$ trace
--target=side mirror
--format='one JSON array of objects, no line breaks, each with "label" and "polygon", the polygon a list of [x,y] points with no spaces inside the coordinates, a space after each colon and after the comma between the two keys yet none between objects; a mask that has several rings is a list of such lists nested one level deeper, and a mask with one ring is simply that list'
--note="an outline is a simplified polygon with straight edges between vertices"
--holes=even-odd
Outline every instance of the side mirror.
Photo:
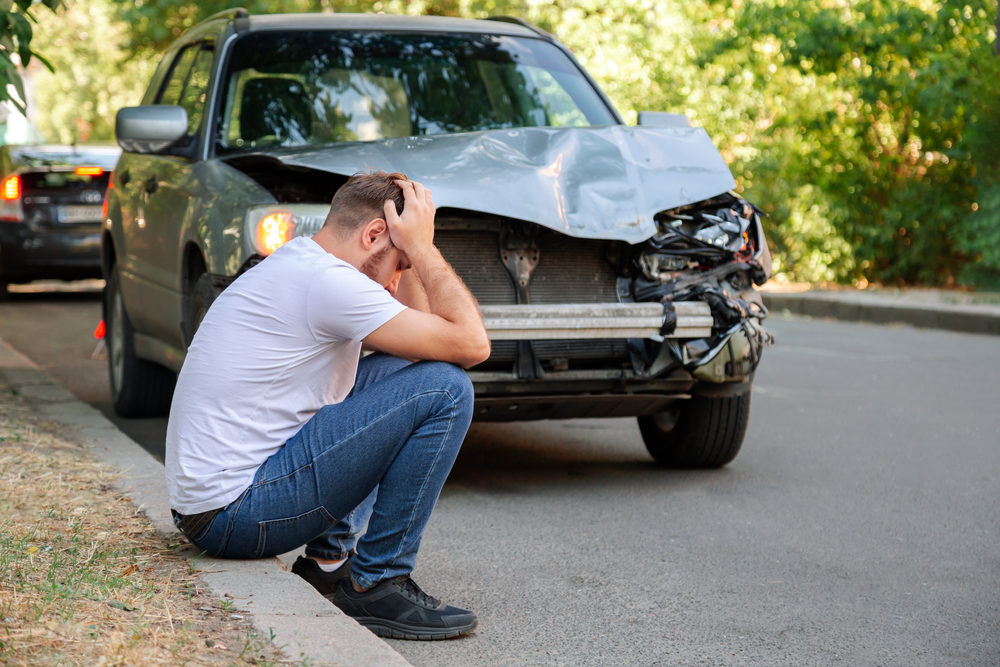
[{"label": "side mirror", "polygon": [[667,128],[688,128],[692,127],[690,120],[685,114],[651,111],[638,112],[638,125],[643,126]]},{"label": "side mirror", "polygon": [[148,153],[158,153],[168,148],[178,140],[187,135],[188,121],[186,110],[180,106],[162,105],[150,105],[123,108],[118,111],[116,119],[116,136],[118,144],[125,152]]}]

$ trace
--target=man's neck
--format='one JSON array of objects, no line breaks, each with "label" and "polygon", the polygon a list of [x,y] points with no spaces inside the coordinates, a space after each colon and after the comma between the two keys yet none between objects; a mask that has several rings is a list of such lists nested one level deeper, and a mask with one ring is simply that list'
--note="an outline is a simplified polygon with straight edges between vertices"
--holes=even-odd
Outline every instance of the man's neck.
[{"label": "man's neck", "polygon": [[352,252],[357,244],[351,242],[351,239],[344,239],[334,232],[330,226],[324,226],[316,234],[311,237],[323,250],[348,263],[359,269],[359,270],[365,258],[358,252]]}]

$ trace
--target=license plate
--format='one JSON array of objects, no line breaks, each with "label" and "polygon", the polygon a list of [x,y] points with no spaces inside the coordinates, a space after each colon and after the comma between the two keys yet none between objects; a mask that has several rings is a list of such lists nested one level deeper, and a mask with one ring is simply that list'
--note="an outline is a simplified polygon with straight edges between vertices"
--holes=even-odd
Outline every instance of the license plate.
[{"label": "license plate", "polygon": [[61,206],[57,207],[57,222],[64,223],[100,222],[101,218],[101,206],[89,205],[80,205],[74,206]]}]

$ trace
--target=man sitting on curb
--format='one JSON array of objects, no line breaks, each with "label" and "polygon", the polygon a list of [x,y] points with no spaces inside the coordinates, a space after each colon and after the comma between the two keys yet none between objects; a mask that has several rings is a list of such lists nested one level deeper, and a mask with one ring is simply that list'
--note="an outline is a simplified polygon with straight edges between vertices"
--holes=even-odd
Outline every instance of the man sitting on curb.
[{"label": "man sitting on curb", "polygon": [[[216,558],[258,558],[307,547],[292,568],[347,614],[382,637],[437,639],[463,635],[476,627],[475,613],[444,604],[422,592],[410,577],[424,529],[472,420],[473,389],[463,369],[486,360],[491,348],[474,298],[433,244],[435,210],[430,191],[400,174],[356,173],[336,193],[324,226],[313,238],[294,238],[232,283],[213,304],[194,337],[177,382],[167,430],[166,467],[168,489],[177,527],[197,546]],[[379,352],[359,359],[362,343]]]}]

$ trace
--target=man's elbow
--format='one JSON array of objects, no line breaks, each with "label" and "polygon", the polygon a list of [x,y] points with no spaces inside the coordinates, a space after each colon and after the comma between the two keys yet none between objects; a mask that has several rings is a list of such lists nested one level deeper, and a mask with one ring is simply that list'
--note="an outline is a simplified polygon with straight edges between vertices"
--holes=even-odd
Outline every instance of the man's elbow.
[{"label": "man's elbow", "polygon": [[482,336],[477,336],[475,340],[469,340],[461,365],[467,369],[477,365],[487,360],[491,353],[491,343],[484,330]]}]

